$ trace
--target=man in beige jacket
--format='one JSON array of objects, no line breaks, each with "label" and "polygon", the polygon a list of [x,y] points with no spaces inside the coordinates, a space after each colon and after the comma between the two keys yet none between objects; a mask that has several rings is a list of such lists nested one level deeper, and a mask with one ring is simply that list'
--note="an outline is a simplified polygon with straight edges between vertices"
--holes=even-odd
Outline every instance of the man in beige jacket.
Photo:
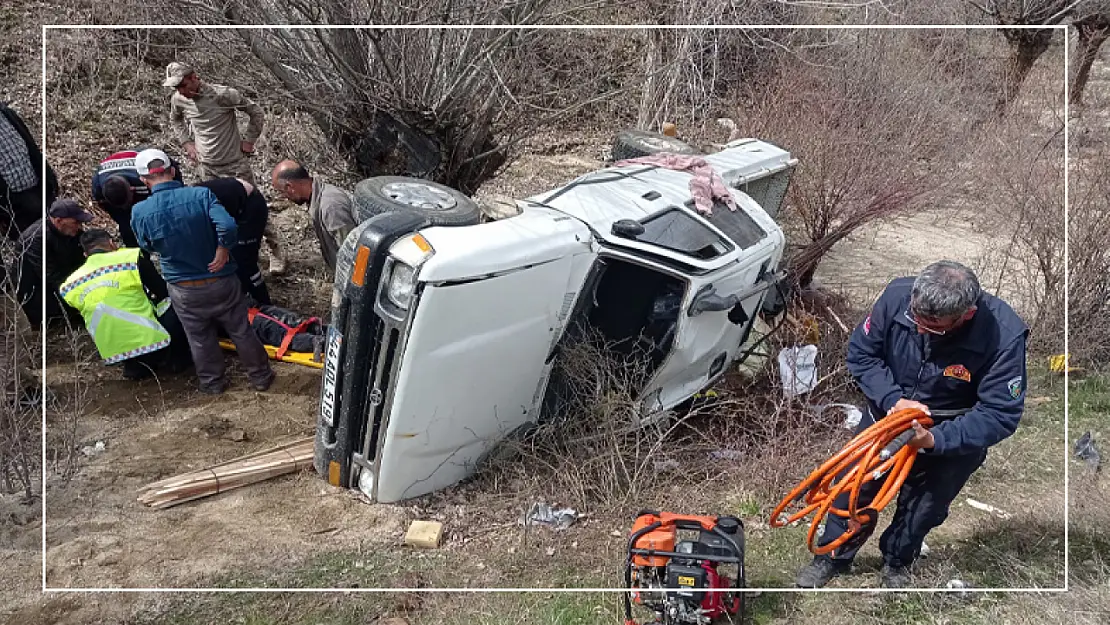
[{"label": "man in beige jacket", "polygon": [[[170,120],[175,138],[195,167],[196,174],[202,181],[225,177],[235,177],[256,184],[249,158],[264,126],[264,112],[261,107],[234,88],[202,81],[190,65],[173,61],[167,67],[163,86],[173,88],[175,92],[170,99]],[[269,224],[264,234],[271,256],[270,274],[283,274],[285,262]],[[240,133],[236,112],[245,112],[249,121],[244,133]]]}]

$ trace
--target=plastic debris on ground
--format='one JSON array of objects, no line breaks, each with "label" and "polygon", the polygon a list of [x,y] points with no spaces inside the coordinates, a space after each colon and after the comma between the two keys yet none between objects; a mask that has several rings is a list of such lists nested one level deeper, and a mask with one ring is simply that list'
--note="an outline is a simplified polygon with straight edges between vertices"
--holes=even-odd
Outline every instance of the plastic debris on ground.
[{"label": "plastic debris on ground", "polygon": [[521,519],[521,524],[526,526],[536,524],[545,525],[556,530],[565,530],[575,523],[581,516],[573,508],[562,508],[556,509],[542,501],[533,504],[526,514]]},{"label": "plastic debris on ground", "polygon": [[816,388],[818,382],[816,361],[819,349],[814,345],[805,345],[785,348],[779,352],[778,360],[784,395],[788,397],[794,397],[805,394]]},{"label": "plastic debris on ground", "polygon": [[1101,470],[1101,457],[1096,447],[1091,431],[1086,431],[1075,444],[1075,453],[1078,458],[1086,462],[1086,464],[1097,472]]},{"label": "plastic debris on ground", "polygon": [[1009,513],[988,504],[983,503],[973,499],[969,498],[966,501],[969,506],[999,516],[1000,518],[1007,519],[1011,517]]},{"label": "plastic debris on ground", "polygon": [[101,440],[96,442],[95,445],[88,445],[81,448],[81,453],[88,457],[96,455],[104,451],[106,447],[105,442]]},{"label": "plastic debris on ground", "polygon": [[815,406],[818,418],[822,416],[827,409],[839,409],[845,414],[845,419],[842,425],[845,429],[851,430],[857,427],[862,419],[862,411],[855,405],[843,403],[832,403]]},{"label": "plastic debris on ground", "polygon": [[952,579],[947,582],[946,588],[950,590],[957,590],[962,592],[952,593],[961,598],[965,598],[971,595],[965,590],[972,588],[971,584],[961,579]]}]

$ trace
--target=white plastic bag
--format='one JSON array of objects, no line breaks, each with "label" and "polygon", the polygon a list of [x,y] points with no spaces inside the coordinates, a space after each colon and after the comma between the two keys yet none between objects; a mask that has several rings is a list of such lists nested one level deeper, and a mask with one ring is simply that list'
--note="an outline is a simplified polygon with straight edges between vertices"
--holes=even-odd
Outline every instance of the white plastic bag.
[{"label": "white plastic bag", "polygon": [[784,394],[789,397],[801,395],[812,391],[817,385],[817,374],[816,361],[818,350],[815,345],[785,347],[779,354],[778,359]]}]

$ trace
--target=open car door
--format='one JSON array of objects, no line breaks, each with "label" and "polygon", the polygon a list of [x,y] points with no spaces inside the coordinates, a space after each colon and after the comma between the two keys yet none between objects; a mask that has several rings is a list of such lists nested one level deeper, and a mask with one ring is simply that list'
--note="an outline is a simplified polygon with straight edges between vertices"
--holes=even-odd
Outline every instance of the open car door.
[{"label": "open car door", "polygon": [[584,224],[553,211],[535,207],[512,219],[469,227],[425,229],[421,233],[435,254],[422,266],[398,365],[385,401],[390,409],[381,424],[372,480],[360,479],[360,488],[378,502],[394,502],[435,491],[468,477],[488,450],[517,428],[534,419],[552,363],[551,355],[596,255],[592,235]]}]

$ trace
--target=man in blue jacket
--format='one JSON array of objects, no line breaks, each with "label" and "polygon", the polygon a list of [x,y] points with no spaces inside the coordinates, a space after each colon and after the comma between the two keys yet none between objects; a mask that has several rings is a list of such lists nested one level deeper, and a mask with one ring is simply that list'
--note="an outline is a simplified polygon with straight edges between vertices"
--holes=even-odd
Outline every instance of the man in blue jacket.
[{"label": "man in blue jacket", "polygon": [[[879,541],[884,563],[879,580],[884,587],[900,588],[910,585],[910,566],[919,556],[925,535],[947,518],[950,505],[973,473],[983,464],[989,448],[1013,434],[1023,413],[1026,384],[1026,352],[1027,326],[1005,302],[981,290],[973,270],[953,261],[940,261],[927,266],[919,276],[895,279],[887,286],[864,321],[852,332],[847,355],[847,368],[867,398],[868,412],[858,426],[857,433],[894,411],[915,407],[930,415],[935,425],[927,429],[915,423],[912,445],[918,448],[918,457],[898,496],[894,516]],[[831,554],[818,556],[799,573],[796,583],[801,587],[821,587],[838,574],[848,571],[857,552],[876,527],[874,522]],[[847,531],[847,520],[829,514],[819,544],[828,544]],[[877,480],[862,489],[858,505],[865,506],[875,496],[883,481]],[[834,503],[836,507],[847,508],[847,494]]]},{"label": "man in blue jacket", "polygon": [[235,346],[254,388],[262,392],[269,388],[275,376],[264,347],[251,327],[234,260],[229,255],[237,240],[237,224],[208,188],[186,187],[175,179],[175,170],[168,156],[160,150],[148,148],[135,157],[135,168],[152,195],[132,207],[131,225],[140,247],[148,252],[158,254],[171,300],[187,336],[202,392],[220,394],[228,387],[223,352],[219,344],[218,325],[222,327]]}]

